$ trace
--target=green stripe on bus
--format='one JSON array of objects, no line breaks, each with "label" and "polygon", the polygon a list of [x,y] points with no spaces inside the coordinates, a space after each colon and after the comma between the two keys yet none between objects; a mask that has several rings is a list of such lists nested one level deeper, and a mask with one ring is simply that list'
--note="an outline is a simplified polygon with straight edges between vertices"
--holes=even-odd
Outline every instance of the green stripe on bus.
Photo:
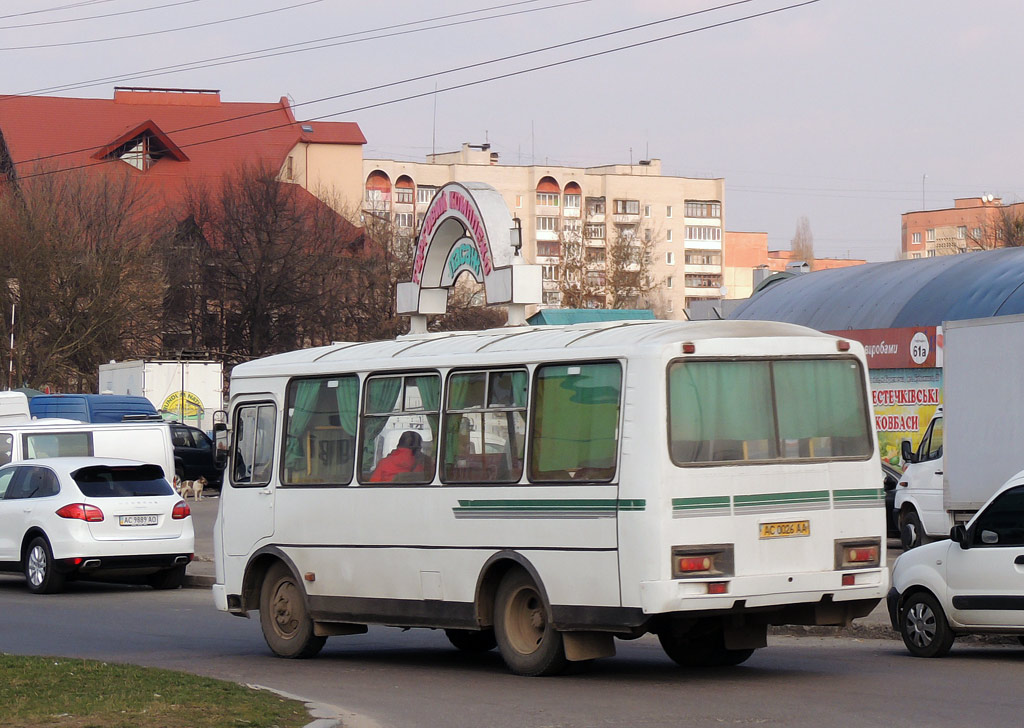
[{"label": "green stripe on bus", "polygon": [[829,503],[830,495],[827,490],[817,491],[778,493],[736,496],[734,498],[734,504],[737,508],[744,507]]},{"label": "green stripe on bus", "polygon": [[728,508],[730,504],[730,500],[728,496],[709,496],[707,497],[679,498],[672,499],[672,506],[673,510],[700,510],[716,508]]},{"label": "green stripe on bus", "polygon": [[484,510],[491,511],[581,511],[591,512],[644,511],[647,503],[644,499],[571,499],[567,500],[553,499],[505,499],[503,500],[459,500],[459,506],[453,510],[464,512]]},{"label": "green stripe on bus", "polygon": [[863,501],[872,501],[884,499],[884,489],[874,488],[869,489],[845,489],[833,491],[833,497],[836,502]]}]

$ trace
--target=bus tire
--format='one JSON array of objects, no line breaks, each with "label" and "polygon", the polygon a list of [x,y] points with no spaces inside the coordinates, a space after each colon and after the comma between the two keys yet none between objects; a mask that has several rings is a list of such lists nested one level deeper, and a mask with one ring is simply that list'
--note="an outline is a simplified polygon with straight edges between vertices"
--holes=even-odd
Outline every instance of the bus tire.
[{"label": "bus tire", "polygon": [[670,626],[658,633],[659,641],[667,656],[679,665],[686,668],[703,667],[731,667],[743,663],[753,655],[755,649],[726,649],[724,639],[724,633],[719,627],[701,632],[694,630],[681,631]]},{"label": "bus tire", "polygon": [[505,575],[499,585],[495,600],[495,636],[500,653],[509,670],[517,674],[527,676],[539,676],[556,674],[563,671],[567,665],[562,636],[548,620],[548,606],[540,590],[527,573],[519,569],[513,569]]},{"label": "bus tire", "polygon": [[301,659],[315,656],[323,647],[327,637],[315,636],[313,622],[306,608],[303,587],[286,565],[278,561],[269,568],[263,580],[260,595],[260,621],[265,640],[272,651],[280,657]]},{"label": "bus tire", "polygon": [[497,646],[494,630],[489,628],[480,630],[446,629],[445,634],[452,645],[461,651],[479,653],[490,651]]}]

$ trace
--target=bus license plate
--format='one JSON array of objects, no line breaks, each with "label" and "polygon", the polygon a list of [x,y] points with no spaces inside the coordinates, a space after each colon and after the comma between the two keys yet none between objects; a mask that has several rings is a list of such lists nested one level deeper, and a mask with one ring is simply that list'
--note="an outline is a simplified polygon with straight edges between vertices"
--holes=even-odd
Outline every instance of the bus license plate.
[{"label": "bus license plate", "polygon": [[796,521],[765,523],[759,524],[760,534],[761,539],[781,538],[792,537],[805,537],[810,535],[809,520]]},{"label": "bus license plate", "polygon": [[155,514],[151,515],[125,515],[119,516],[119,526],[149,526],[158,524],[158,515]]}]

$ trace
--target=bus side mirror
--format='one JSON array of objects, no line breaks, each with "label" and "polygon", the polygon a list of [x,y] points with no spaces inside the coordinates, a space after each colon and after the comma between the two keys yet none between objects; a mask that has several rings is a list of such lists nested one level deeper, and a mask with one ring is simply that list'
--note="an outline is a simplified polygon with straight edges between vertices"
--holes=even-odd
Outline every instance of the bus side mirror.
[{"label": "bus side mirror", "polygon": [[911,441],[908,439],[903,439],[901,442],[901,456],[904,462],[908,464],[912,464],[916,462],[916,456],[912,449]]},{"label": "bus side mirror", "polygon": [[214,449],[214,464],[219,469],[223,469],[226,467],[229,447],[229,435],[226,423],[220,422],[215,422],[213,428],[215,448]]}]

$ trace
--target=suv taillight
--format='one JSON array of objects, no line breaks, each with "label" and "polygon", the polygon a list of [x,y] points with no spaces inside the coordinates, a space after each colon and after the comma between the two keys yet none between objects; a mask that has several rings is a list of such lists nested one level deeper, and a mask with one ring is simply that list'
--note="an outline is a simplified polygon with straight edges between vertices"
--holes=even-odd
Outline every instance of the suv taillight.
[{"label": "suv taillight", "polygon": [[104,516],[101,510],[97,507],[91,505],[79,503],[75,503],[66,505],[56,511],[57,515],[63,518],[70,519],[78,519],[90,522],[100,522],[104,520]]},{"label": "suv taillight", "polygon": [[187,503],[183,500],[180,500],[174,507],[172,511],[172,520],[180,520],[190,516],[190,509]]}]

